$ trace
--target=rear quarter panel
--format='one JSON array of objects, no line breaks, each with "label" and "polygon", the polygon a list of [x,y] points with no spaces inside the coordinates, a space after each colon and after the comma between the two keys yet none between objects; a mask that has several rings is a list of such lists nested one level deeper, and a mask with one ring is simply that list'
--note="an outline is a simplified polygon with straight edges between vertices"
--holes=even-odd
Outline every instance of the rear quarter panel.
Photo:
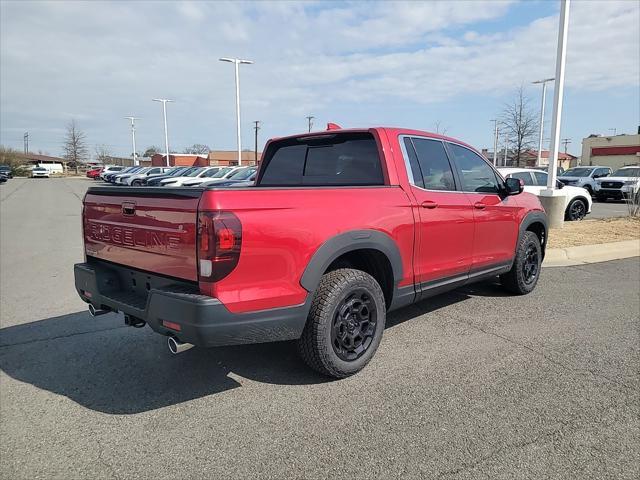
[{"label": "rear quarter panel", "polygon": [[325,241],[339,234],[353,230],[372,229],[385,233],[396,242],[402,257],[403,275],[400,286],[413,283],[412,260],[414,233],[413,218],[408,197],[399,186],[380,187],[316,187],[279,189],[259,187],[205,191],[201,200],[199,210],[231,210],[242,222],[242,247],[238,265],[227,277],[214,284],[200,284],[201,292],[220,299],[231,312],[254,311],[303,304],[309,294],[300,284],[301,278],[313,255]]}]

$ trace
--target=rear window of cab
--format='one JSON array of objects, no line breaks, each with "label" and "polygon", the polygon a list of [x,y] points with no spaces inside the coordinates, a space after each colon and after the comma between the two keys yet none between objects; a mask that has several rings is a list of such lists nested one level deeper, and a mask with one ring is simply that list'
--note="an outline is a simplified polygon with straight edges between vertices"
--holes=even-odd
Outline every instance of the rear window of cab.
[{"label": "rear window of cab", "polygon": [[384,185],[384,178],[378,146],[374,136],[366,131],[356,133],[339,133],[295,138],[274,142],[269,146],[264,159],[265,165],[257,186],[361,186]]}]

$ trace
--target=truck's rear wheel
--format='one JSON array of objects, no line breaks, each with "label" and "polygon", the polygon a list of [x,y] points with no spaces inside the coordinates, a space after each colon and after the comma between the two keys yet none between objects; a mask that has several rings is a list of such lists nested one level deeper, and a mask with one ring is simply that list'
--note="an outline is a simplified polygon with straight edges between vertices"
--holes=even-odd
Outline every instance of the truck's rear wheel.
[{"label": "truck's rear wheel", "polygon": [[379,285],[373,277],[363,271],[351,269],[338,269],[324,275],[315,293],[304,331],[298,342],[298,351],[308,365],[322,374],[339,378],[343,378],[356,373],[366,366],[375,353],[381,340],[385,326],[386,312],[384,295]]}]

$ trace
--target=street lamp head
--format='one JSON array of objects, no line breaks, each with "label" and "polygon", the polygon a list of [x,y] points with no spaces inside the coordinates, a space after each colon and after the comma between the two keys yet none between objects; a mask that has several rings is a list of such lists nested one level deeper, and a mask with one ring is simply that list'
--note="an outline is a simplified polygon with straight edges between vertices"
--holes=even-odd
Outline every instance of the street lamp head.
[{"label": "street lamp head", "polygon": [[546,83],[550,81],[554,81],[556,79],[552,77],[553,78],[549,78],[541,80],[533,81],[532,84],[541,84]]},{"label": "street lamp head", "polygon": [[223,58],[219,58],[219,61],[234,63],[241,64],[253,64],[254,62],[250,60],[246,60],[237,58],[221,57]]},{"label": "street lamp head", "polygon": [[165,99],[159,98],[161,99],[152,99],[152,101],[161,102],[174,102],[173,100],[169,99]]}]

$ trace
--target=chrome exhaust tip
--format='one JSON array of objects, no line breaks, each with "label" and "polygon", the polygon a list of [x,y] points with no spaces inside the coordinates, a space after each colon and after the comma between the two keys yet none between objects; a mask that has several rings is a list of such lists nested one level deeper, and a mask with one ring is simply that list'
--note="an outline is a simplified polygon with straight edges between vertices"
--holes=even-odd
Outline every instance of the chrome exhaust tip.
[{"label": "chrome exhaust tip", "polygon": [[103,315],[110,312],[112,310],[106,309],[97,309],[91,304],[89,304],[88,308],[91,315],[94,317],[101,315]]},{"label": "chrome exhaust tip", "polygon": [[194,345],[189,343],[184,343],[180,341],[174,337],[170,336],[167,341],[170,352],[175,355],[186,351],[194,347]]}]

